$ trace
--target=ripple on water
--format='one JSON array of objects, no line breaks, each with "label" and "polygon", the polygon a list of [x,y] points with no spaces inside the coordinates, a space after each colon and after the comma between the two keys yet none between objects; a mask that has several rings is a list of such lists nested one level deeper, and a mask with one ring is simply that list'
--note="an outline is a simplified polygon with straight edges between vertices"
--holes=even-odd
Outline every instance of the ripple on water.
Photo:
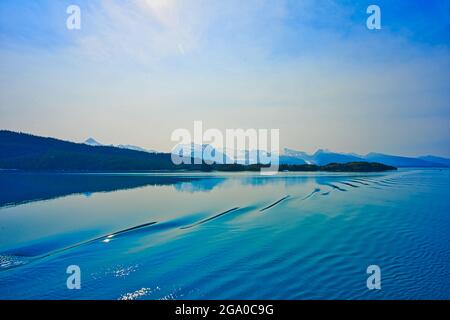
[{"label": "ripple on water", "polygon": [[0,270],[4,270],[9,269],[23,265],[29,262],[27,258],[11,255],[0,255]]},{"label": "ripple on water", "polygon": [[[175,193],[169,193],[170,201],[179,201],[180,207],[196,201],[203,201],[201,209],[195,206],[188,209],[194,215],[152,216],[153,206],[144,207],[151,212],[142,220],[149,223],[127,228],[129,222],[125,220],[123,229],[114,233],[102,232],[103,236],[49,256],[45,261],[29,254],[32,248],[26,251],[10,250],[0,254],[0,271],[33,261],[33,265],[29,265],[11,272],[0,273],[0,297],[36,298],[100,298],[97,288],[105,288],[109,297],[125,300],[150,299],[253,299],[351,299],[393,299],[449,298],[450,261],[449,230],[448,178],[443,179],[442,174],[424,172],[385,179],[381,176],[341,177],[325,178],[294,184],[275,183],[252,187],[236,184],[225,185],[214,192],[190,195]],[[92,292],[81,290],[81,296],[69,296],[64,286],[66,266],[78,262],[85,271],[83,281],[85,288],[96,288]],[[366,289],[367,265],[380,265],[382,276],[382,290],[376,292]],[[135,214],[130,204],[126,213]],[[115,210],[109,202],[104,209]],[[114,201],[118,194],[111,194],[110,201]],[[220,203],[210,207],[209,202]]]}]

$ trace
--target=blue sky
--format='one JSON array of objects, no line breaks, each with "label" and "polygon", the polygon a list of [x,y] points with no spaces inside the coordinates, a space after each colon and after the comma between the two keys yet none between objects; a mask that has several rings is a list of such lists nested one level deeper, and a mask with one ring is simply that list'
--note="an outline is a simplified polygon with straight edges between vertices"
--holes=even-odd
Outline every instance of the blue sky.
[{"label": "blue sky", "polygon": [[[200,0],[185,1],[169,0],[11,1],[0,1],[0,127],[78,141],[92,136],[104,143],[133,144],[154,149],[171,150],[170,133],[177,128],[192,129],[194,120],[202,120],[206,128],[280,128],[281,146],[312,152],[319,147],[336,151],[365,153],[372,151],[409,155],[433,154],[450,156],[450,1],[296,1],[270,0],[228,1]],[[80,5],[82,29],[73,32],[66,29],[66,7],[71,4]],[[366,29],[366,9],[371,3],[381,7],[382,30]]]}]

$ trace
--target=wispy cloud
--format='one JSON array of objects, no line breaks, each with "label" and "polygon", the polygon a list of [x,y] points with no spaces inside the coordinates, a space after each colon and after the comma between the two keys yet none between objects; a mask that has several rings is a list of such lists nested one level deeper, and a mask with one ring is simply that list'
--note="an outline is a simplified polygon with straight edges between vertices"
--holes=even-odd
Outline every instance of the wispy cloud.
[{"label": "wispy cloud", "polygon": [[210,127],[251,127],[280,128],[282,145],[312,151],[318,147],[362,153],[373,150],[410,154],[423,153],[449,154],[450,136],[450,93],[448,89],[450,70],[449,38],[444,35],[449,23],[440,9],[447,8],[443,1],[429,1],[425,7],[403,0],[394,5],[388,1],[381,1],[383,30],[370,32],[365,25],[367,1],[354,2],[329,0],[319,1],[259,0],[237,1],[117,0],[77,1],[82,10],[82,31],[71,32],[65,29],[65,8],[71,1],[61,2],[38,0],[32,4],[5,1],[0,4],[0,55],[1,83],[0,126],[78,140],[93,136],[107,143],[128,143],[165,150],[170,149],[170,133],[174,128],[191,126],[194,120],[201,119]]}]

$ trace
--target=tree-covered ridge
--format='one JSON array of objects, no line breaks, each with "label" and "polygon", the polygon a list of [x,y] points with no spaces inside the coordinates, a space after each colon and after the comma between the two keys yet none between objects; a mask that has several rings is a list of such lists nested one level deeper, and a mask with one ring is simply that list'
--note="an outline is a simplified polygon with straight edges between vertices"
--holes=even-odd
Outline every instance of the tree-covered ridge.
[{"label": "tree-covered ridge", "polygon": [[109,170],[113,171],[122,170],[171,170],[175,169],[171,161],[170,154],[158,153],[153,154],[107,146],[91,146],[83,144],[64,141],[52,138],[45,138],[23,133],[17,133],[9,131],[0,131],[0,168],[5,169],[40,170],[77,170],[86,171]]}]

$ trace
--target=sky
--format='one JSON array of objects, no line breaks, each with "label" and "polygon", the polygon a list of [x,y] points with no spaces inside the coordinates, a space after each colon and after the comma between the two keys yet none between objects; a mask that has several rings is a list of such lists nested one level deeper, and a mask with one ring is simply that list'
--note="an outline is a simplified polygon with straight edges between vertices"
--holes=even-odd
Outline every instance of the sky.
[{"label": "sky", "polygon": [[[379,152],[410,156],[431,154],[450,157],[450,1],[422,0],[389,1],[285,0],[183,0],[60,0],[1,0],[0,5],[0,128],[79,142],[91,137],[105,144],[131,144],[162,151],[172,150],[171,132],[180,127],[193,131],[194,121],[201,120],[205,129],[280,129],[280,146],[314,153],[317,148],[358,153]],[[368,30],[366,8],[373,3],[381,8],[381,30]],[[69,30],[66,26],[68,5],[78,5],[81,10],[81,30]]]}]

